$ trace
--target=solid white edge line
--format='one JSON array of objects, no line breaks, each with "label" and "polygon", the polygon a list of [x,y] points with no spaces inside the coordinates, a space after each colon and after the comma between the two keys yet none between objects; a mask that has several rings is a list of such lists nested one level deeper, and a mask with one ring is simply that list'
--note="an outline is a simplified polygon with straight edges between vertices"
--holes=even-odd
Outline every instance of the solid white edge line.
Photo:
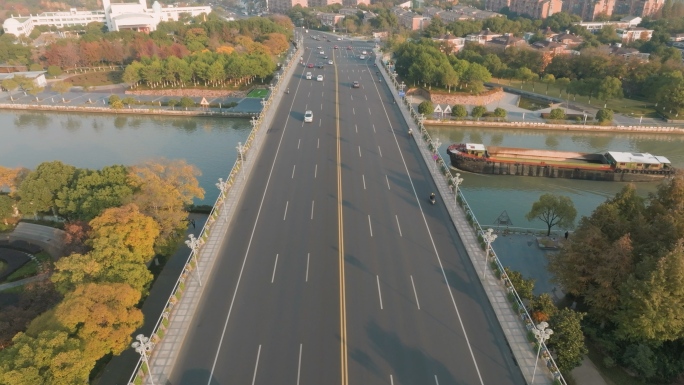
[{"label": "solid white edge line", "polygon": [[300,384],[301,370],[302,352],[302,345],[304,345],[300,343],[299,356],[298,364],[297,379],[297,383],[295,384],[299,385]]},{"label": "solid white edge line", "polygon": [[272,276],[271,284],[272,282],[273,284],[277,266],[279,254],[276,254],[274,265]]},{"label": "solid white edge line", "polygon": [[[484,385],[481,373],[473,352],[472,346],[469,339],[453,293],[442,262],[437,249],[424,212],[408,168],[396,135],[393,128],[386,109],[383,102],[382,107],[388,121],[389,126],[393,136],[394,136],[396,145],[399,150],[398,152],[400,156],[413,191],[427,230],[430,241],[432,245],[445,282],[446,287],[453,305],[468,348],[470,354],[478,376],[481,385]],[[380,99],[382,99],[377,83],[373,82],[377,94]],[[403,114],[400,120],[403,121]]]},{"label": "solid white edge line", "polygon": [[310,261],[310,253],[307,253],[307,262],[305,278],[305,282],[308,282],[309,267]]},{"label": "solid white edge line", "polygon": [[395,215],[396,220],[400,237],[404,237],[403,236],[400,225],[398,218],[398,215]]},{"label": "solid white edge line", "polygon": [[[256,232],[256,228],[270,182],[276,163],[282,143],[283,138],[286,131],[287,123],[291,114],[287,114],[286,120],[278,144],[268,176],[266,186],[264,187],[262,197],[254,224],[240,270],[229,308],[219,342],[210,373],[207,385],[211,385],[213,376],[227,328],[228,323],[230,318],[242,277],[253,239]],[[300,77],[290,109],[291,112],[296,98],[296,94],[301,84],[302,80]],[[305,68],[302,72],[302,76],[304,74]]]},{"label": "solid white edge line", "polygon": [[260,353],[261,349],[261,345],[260,343],[258,350],[257,359],[256,357],[256,362],[254,370],[252,385],[256,384],[255,383],[258,368]]},{"label": "solid white edge line", "polygon": [[380,309],[383,310],[383,304],[380,285],[379,278],[379,277],[380,276],[376,275],[376,279],[378,291],[379,295]]},{"label": "solid white edge line", "polygon": [[414,282],[412,275],[410,275],[410,277],[415,297],[418,310],[420,310],[420,306],[418,298],[417,293]]}]

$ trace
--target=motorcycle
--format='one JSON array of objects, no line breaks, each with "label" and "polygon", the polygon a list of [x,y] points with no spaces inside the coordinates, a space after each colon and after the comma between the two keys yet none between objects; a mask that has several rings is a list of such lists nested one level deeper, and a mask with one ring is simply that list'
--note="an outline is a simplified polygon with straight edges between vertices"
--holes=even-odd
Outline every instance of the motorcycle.
[{"label": "motorcycle", "polygon": [[432,205],[434,205],[436,203],[436,199],[434,194],[430,195],[430,198],[429,198]]},{"label": "motorcycle", "polygon": [[289,87],[286,91],[287,94],[291,93],[290,92]]},{"label": "motorcycle", "polygon": [[408,136],[411,137],[413,136],[413,132],[412,129],[409,129],[408,132]]}]

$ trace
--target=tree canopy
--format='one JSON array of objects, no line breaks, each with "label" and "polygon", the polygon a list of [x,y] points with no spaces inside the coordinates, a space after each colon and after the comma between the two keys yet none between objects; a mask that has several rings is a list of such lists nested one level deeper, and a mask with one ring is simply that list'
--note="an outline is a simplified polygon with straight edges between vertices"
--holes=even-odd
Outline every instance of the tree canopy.
[{"label": "tree canopy", "polygon": [[549,194],[543,194],[538,201],[534,203],[530,211],[526,214],[526,218],[530,221],[537,219],[543,221],[547,226],[547,236],[551,234],[551,229],[555,226],[559,226],[568,229],[574,228],[574,222],[577,213],[573,203],[568,197]]}]

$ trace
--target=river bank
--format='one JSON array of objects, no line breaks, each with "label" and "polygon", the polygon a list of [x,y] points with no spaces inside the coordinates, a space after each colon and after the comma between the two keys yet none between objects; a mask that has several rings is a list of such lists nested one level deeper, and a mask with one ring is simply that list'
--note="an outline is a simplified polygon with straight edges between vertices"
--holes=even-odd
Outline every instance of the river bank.
[{"label": "river bank", "polygon": [[197,110],[196,109],[190,110],[170,109],[166,107],[145,106],[144,108],[133,107],[118,109],[108,107],[82,106],[67,106],[36,104],[10,104],[4,103],[0,105],[0,109],[11,110],[34,111],[71,112],[123,115],[156,115],[194,117],[213,117],[236,118],[250,118],[259,114],[256,112],[241,112],[225,111],[224,109],[208,108]]},{"label": "river bank", "polygon": [[618,133],[647,133],[672,135],[673,134],[684,135],[684,131],[681,127],[667,126],[606,126],[592,125],[570,124],[559,124],[528,122],[510,122],[478,121],[460,120],[456,121],[446,120],[424,120],[425,126],[452,126],[461,128],[470,126],[474,127],[493,128],[510,128],[540,130],[563,131],[582,131],[589,132]]}]

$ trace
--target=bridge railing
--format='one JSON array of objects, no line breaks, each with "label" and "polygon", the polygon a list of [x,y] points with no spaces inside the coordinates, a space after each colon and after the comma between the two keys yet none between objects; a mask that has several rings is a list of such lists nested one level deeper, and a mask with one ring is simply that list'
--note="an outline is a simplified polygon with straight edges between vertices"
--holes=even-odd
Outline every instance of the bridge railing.
[{"label": "bridge railing", "polygon": [[[535,326],[532,318],[524,302],[511,282],[506,276],[504,268],[495,251],[485,240],[486,233],[480,224],[462,192],[458,187],[459,182],[455,181],[447,164],[438,151],[441,144],[438,139],[433,139],[423,124],[425,116],[414,109],[411,103],[404,97],[402,100],[406,105],[419,130],[418,141],[420,145],[427,147],[431,155],[433,164],[429,166],[432,171],[438,171],[451,189],[454,199],[463,211],[468,222],[476,233],[481,247],[489,259],[484,263],[491,265],[492,272],[502,282],[506,289],[508,298],[514,311],[521,319],[527,330],[529,343],[536,355],[540,344],[535,339],[532,331]],[[564,378],[545,343],[542,340],[540,357],[546,361],[546,366],[550,372],[556,384],[567,385],[567,381]],[[396,90],[403,91],[404,84],[399,84],[396,78],[397,74],[393,71],[393,67],[388,63],[381,66],[391,80]]]},{"label": "bridge railing", "polygon": [[[259,115],[252,120],[253,127],[244,144],[238,149],[239,155],[224,182],[217,184],[221,191],[214,204],[206,222],[200,232],[195,247],[190,244],[191,252],[186,260],[184,269],[178,278],[162,312],[156,322],[152,330],[150,339],[152,348],[147,354],[147,358],[154,354],[154,346],[162,340],[169,325],[174,315],[174,306],[181,301],[185,288],[185,282],[193,272],[199,275],[197,263],[201,261],[202,247],[206,242],[211,233],[213,224],[218,220],[225,200],[229,193],[235,186],[239,178],[245,178],[245,156],[253,146],[257,146],[257,134],[261,128],[265,116],[274,100],[274,96],[283,82],[287,80],[286,76],[279,77],[272,85],[268,98],[264,100],[264,107]],[[145,381],[145,377],[149,374],[150,370],[147,366],[147,362],[141,355],[129,379],[128,384],[142,385]],[[300,55],[302,48],[291,53],[286,65],[282,67],[284,75],[297,62],[296,57]]]}]

